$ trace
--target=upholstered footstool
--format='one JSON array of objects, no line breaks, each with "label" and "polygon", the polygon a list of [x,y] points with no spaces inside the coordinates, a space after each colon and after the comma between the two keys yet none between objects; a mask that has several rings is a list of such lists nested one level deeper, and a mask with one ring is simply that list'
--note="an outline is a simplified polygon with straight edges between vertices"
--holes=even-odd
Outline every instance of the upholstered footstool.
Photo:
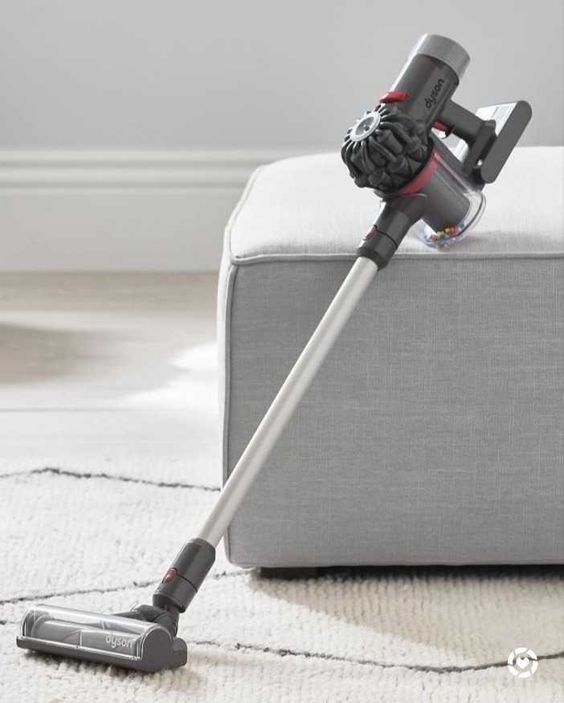
[{"label": "upholstered footstool", "polygon": [[[564,562],[564,313],[562,302],[564,263],[562,148],[539,147],[517,149],[498,181],[486,190],[488,204],[483,218],[466,240],[445,251],[430,249],[409,233],[389,267],[378,275],[307,394],[229,530],[225,544],[231,562],[254,567],[310,567],[332,565],[522,563]],[[337,154],[296,158],[275,163],[256,171],[227,228],[219,295],[224,477],[227,476],[351,265],[357,243],[370,226],[379,208],[375,194],[355,188]]]}]

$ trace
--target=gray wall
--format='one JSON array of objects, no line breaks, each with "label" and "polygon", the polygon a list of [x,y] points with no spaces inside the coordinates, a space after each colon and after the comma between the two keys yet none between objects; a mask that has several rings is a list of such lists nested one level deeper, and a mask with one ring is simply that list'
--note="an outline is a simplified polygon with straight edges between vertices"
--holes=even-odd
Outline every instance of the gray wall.
[{"label": "gray wall", "polygon": [[347,125],[390,85],[413,42],[424,32],[442,33],[461,41],[473,59],[457,99],[468,107],[520,98],[530,99],[536,113],[523,141],[530,144],[562,144],[563,0],[425,0],[344,0],[336,3],[329,0],[243,0],[214,2],[181,0],[0,0],[0,149],[254,149],[278,147],[310,149],[336,148]]}]

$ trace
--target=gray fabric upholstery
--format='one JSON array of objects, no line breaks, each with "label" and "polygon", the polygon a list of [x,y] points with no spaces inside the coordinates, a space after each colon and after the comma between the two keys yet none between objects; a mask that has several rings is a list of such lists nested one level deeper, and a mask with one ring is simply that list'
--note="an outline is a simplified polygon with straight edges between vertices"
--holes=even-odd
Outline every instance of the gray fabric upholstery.
[{"label": "gray fabric upholstery", "polygon": [[[225,254],[239,264],[250,263],[263,258],[351,256],[360,238],[372,224],[378,207],[378,199],[371,191],[355,187],[337,154],[323,154],[283,160],[260,169],[252,180],[228,228]],[[424,256],[434,258],[471,257],[561,255],[563,250],[562,216],[564,192],[563,185],[564,147],[528,147],[515,150],[497,182],[486,188],[487,207],[483,218],[462,249],[454,249],[450,252],[438,252],[427,247],[412,235],[408,235],[396,257]]]},{"label": "gray fabric upholstery", "polygon": [[[518,149],[498,183],[488,190],[489,209],[469,239],[447,253],[435,252],[408,236],[391,265],[377,277],[318,376],[231,527],[226,542],[230,560],[247,566],[304,566],[346,564],[515,563],[564,562],[564,440],[564,317],[562,307],[564,240],[562,225],[562,148]],[[377,211],[376,197],[353,187],[335,154],[287,160],[261,169],[252,180],[227,229],[219,299],[219,321],[224,419],[224,471],[227,475],[348,270],[355,246]]]}]

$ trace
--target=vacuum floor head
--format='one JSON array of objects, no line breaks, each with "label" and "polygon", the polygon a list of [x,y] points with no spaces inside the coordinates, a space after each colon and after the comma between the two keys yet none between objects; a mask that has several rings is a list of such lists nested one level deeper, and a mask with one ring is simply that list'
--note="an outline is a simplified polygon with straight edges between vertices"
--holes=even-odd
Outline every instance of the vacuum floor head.
[{"label": "vacuum floor head", "polygon": [[175,637],[163,626],[154,622],[149,622],[122,615],[105,615],[53,606],[40,605],[27,611],[22,621],[21,634],[17,639],[17,645],[22,648],[40,652],[149,672],[183,666],[188,658],[186,644],[181,638]]}]

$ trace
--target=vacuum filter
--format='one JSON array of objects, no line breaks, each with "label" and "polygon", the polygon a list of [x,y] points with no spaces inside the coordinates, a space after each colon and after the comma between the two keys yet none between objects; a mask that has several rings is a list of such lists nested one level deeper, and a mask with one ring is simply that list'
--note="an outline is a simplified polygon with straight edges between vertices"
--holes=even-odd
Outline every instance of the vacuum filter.
[{"label": "vacuum filter", "polygon": [[187,649],[184,640],[172,636],[168,630],[158,624],[118,615],[102,615],[89,612],[53,606],[40,605],[26,612],[21,627],[21,634],[17,639],[17,645],[22,648],[57,655],[87,660],[150,672],[185,665],[187,658]]}]

